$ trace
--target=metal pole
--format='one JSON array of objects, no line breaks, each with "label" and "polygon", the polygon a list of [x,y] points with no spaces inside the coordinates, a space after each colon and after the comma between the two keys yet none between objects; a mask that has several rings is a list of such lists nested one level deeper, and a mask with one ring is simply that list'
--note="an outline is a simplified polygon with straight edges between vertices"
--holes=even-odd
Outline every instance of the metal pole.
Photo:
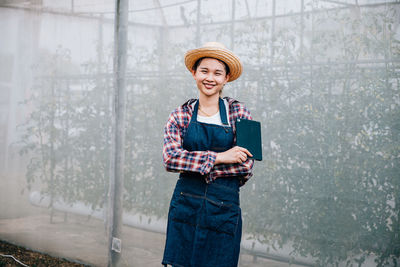
[{"label": "metal pole", "polygon": [[109,196],[108,217],[109,231],[108,250],[109,254],[108,261],[108,266],[117,266],[121,256],[122,242],[121,243],[122,231],[122,224],[123,202],[122,204],[124,174],[123,170],[124,158],[124,151],[125,127],[124,123],[125,111],[125,78],[127,55],[127,30],[128,20],[129,0],[116,0],[115,22],[114,35],[114,87],[112,117],[112,128],[111,151],[110,173]]},{"label": "metal pole", "polygon": [[[50,206],[49,204],[50,212],[50,223],[53,223],[54,211],[54,200],[56,192],[55,191],[55,180],[54,176],[56,164],[55,159],[55,151],[54,146],[55,140],[55,115],[57,106],[56,105],[55,87],[56,87],[55,81],[53,78],[51,81],[51,87],[50,110],[50,131],[49,135],[50,143]],[[53,74],[55,74],[55,70]]]}]

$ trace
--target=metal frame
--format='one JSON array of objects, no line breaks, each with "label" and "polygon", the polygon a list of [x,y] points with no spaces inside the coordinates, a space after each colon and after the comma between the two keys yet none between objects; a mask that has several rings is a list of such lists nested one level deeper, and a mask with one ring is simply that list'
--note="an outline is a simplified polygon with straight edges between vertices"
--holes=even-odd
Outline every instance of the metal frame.
[{"label": "metal frame", "polygon": [[[114,23],[112,19],[104,18],[104,14],[116,14],[115,21],[115,44],[117,48],[114,57],[114,73],[99,73],[94,75],[50,76],[55,79],[67,81],[85,79],[94,79],[98,76],[108,76],[115,75],[114,110],[115,127],[112,155],[113,161],[110,172],[110,187],[109,196],[111,200],[109,206],[116,210],[116,215],[112,212],[108,215],[109,225],[109,266],[118,265],[119,255],[112,251],[112,238],[121,236],[121,229],[122,205],[121,200],[123,184],[123,178],[121,168],[124,156],[121,152],[123,152],[124,137],[122,132],[125,104],[120,102],[124,100],[125,88],[125,81],[140,80],[173,75],[175,78],[182,79],[187,75],[168,71],[130,72],[125,73],[126,62],[123,58],[126,54],[126,29],[120,33],[120,27],[136,26],[143,27],[159,28],[159,30],[186,27],[188,25],[168,26],[162,9],[166,7],[181,5],[197,1],[197,23],[191,27],[196,27],[196,44],[200,46],[200,30],[202,26],[226,24],[230,24],[231,36],[231,48],[233,49],[235,41],[234,36],[235,24],[248,21],[272,20],[271,46],[274,40],[275,20],[279,18],[301,16],[301,30],[300,34],[301,52],[303,48],[304,28],[304,17],[308,14],[347,9],[356,6],[360,8],[369,8],[392,5],[400,5],[398,1],[384,3],[366,4],[361,5],[345,3],[341,1],[327,0],[320,1],[343,5],[338,7],[320,10],[304,11],[304,0],[301,1],[301,11],[296,13],[276,15],[276,0],[272,0],[272,16],[251,17],[247,1],[246,5],[249,15],[249,19],[235,19],[235,0],[232,0],[231,20],[206,23],[201,23],[201,0],[190,0],[164,6],[160,4],[159,0],[153,0],[158,7],[152,9],[161,10],[163,25],[153,25],[128,21],[128,13],[147,11],[151,9],[128,10],[128,0],[117,0],[116,12],[74,12],[74,2],[71,0],[71,12],[64,12],[45,9],[37,6],[25,7],[13,5],[0,5],[0,8],[7,8],[35,12],[89,19],[99,21],[100,28],[99,33],[100,39],[102,35],[101,27],[103,23]],[[344,66],[352,64],[374,64],[374,66],[367,66],[363,69],[380,70],[387,70],[390,63],[395,70],[400,70],[400,65],[394,65],[400,62],[400,58],[347,61],[304,62],[291,64],[288,70],[298,68],[312,76],[314,67],[333,66]],[[255,73],[269,76],[271,72],[275,72],[283,68],[288,69],[287,64],[276,64],[272,62],[262,67],[267,69],[261,70],[259,66],[247,66],[247,69],[252,70],[253,74],[248,73],[244,75],[244,81]],[[260,257],[307,266],[311,265],[298,261],[292,261],[286,258],[278,257],[265,253],[260,253],[244,249],[243,252],[251,255],[255,258]],[[275,51],[271,49],[271,61]],[[48,79],[49,75],[38,78]],[[336,81],[344,77],[334,77]]]}]

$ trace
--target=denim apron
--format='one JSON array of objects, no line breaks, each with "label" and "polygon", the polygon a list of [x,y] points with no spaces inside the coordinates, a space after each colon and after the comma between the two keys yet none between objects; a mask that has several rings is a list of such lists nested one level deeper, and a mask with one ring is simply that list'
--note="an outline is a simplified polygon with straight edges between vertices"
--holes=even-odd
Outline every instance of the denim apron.
[{"label": "denim apron", "polygon": [[[171,200],[168,219],[166,242],[162,264],[177,267],[232,267],[237,266],[240,249],[240,245],[242,230],[241,210],[239,206],[239,181],[238,177],[217,178],[213,183],[207,184],[204,177],[197,173],[186,173],[180,174]],[[225,105],[222,99],[219,99],[219,109],[223,126],[198,122],[197,118],[198,108],[198,100],[195,105],[189,126],[184,137],[183,148],[189,151],[204,151],[209,150],[217,152],[223,152],[233,147],[234,137],[233,129],[229,125]]]}]

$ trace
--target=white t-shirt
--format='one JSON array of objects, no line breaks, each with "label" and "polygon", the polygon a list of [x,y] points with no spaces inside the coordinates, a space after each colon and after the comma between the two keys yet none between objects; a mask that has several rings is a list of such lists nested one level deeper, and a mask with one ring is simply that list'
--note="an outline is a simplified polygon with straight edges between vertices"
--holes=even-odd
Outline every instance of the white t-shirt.
[{"label": "white t-shirt", "polygon": [[[217,112],[217,113],[212,116],[208,117],[209,116],[202,116],[198,114],[197,117],[197,121],[199,122],[211,124],[221,125],[221,126],[223,125],[221,120],[220,111]],[[227,115],[228,124],[230,125],[229,118],[229,105],[227,101],[228,100],[223,99],[224,102]],[[195,101],[193,104],[193,108],[196,103]]]},{"label": "white t-shirt", "polygon": [[198,114],[197,119],[198,122],[206,123],[211,124],[222,125],[221,117],[220,116],[220,112],[218,111],[217,113],[212,116],[208,117],[209,116],[202,116]]}]

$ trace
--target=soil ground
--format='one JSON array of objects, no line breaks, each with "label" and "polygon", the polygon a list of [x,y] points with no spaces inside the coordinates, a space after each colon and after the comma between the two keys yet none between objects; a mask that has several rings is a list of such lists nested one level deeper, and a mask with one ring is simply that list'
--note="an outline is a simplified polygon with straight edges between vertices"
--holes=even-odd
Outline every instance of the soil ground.
[{"label": "soil ground", "polygon": [[28,266],[46,267],[49,266],[72,267],[83,267],[88,266],[83,264],[71,262],[64,259],[57,258],[49,256],[49,255],[29,250],[9,243],[8,242],[0,241],[0,267],[14,267],[27,265]]}]

